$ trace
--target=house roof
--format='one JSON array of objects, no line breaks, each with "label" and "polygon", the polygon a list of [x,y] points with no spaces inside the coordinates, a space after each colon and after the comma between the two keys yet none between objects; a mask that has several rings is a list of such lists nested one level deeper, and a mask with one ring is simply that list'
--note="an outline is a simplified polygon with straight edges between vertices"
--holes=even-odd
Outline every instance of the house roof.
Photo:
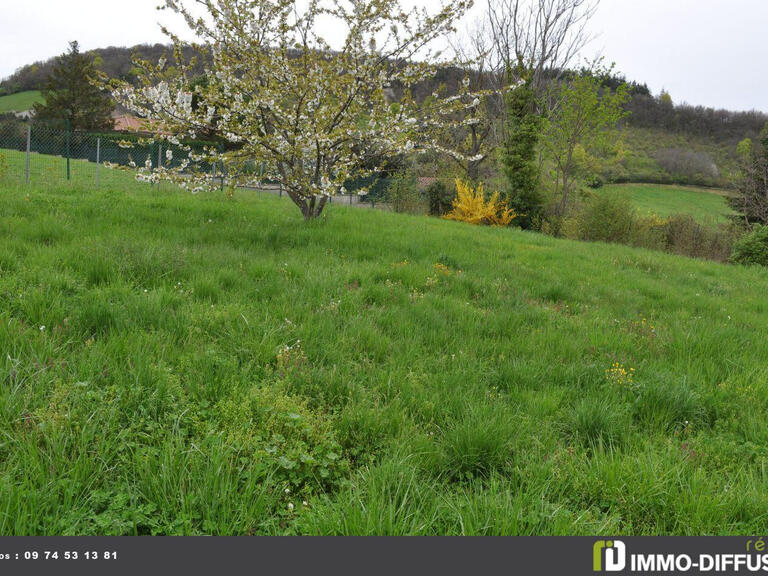
[{"label": "house roof", "polygon": [[137,132],[147,131],[146,121],[129,114],[125,114],[121,115],[113,116],[114,124],[114,128],[116,131]]},{"label": "house roof", "polygon": [[431,185],[440,179],[436,177],[418,177],[418,184],[419,188],[424,189],[428,188]]}]

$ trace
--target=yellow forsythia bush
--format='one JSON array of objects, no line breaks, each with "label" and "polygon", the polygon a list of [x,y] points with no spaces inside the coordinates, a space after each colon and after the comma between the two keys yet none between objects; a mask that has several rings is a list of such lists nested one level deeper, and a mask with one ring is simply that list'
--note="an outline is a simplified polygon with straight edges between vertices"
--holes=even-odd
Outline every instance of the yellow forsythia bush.
[{"label": "yellow forsythia bush", "polygon": [[513,209],[508,208],[499,199],[499,193],[495,192],[490,198],[486,200],[482,182],[474,189],[471,184],[456,179],[457,195],[452,204],[452,211],[445,215],[444,218],[478,225],[501,226],[508,226],[517,215]]}]

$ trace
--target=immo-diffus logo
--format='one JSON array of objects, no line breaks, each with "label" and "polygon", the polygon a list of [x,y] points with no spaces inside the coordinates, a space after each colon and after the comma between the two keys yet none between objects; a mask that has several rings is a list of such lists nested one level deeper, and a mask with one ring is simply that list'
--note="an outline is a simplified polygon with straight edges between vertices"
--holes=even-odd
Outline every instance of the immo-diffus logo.
[{"label": "immo-diffus logo", "polygon": [[598,572],[619,572],[625,569],[626,565],[626,547],[624,543],[617,540],[611,541],[599,540],[594,543],[593,550],[593,571]]}]

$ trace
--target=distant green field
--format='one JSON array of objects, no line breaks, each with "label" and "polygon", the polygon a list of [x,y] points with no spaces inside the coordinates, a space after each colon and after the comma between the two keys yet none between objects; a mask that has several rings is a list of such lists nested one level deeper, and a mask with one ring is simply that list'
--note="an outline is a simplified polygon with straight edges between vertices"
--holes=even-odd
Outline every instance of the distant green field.
[{"label": "distant green field", "polygon": [[674,214],[689,214],[702,222],[721,222],[726,220],[727,216],[733,213],[726,200],[727,192],[720,190],[691,187],[650,184],[622,184],[605,186],[602,190],[609,191],[617,191],[631,195],[632,201],[640,212],[652,212],[662,216],[668,216]]},{"label": "distant green field", "polygon": [[0,113],[25,111],[30,109],[35,104],[43,101],[40,91],[28,91],[0,97]]}]

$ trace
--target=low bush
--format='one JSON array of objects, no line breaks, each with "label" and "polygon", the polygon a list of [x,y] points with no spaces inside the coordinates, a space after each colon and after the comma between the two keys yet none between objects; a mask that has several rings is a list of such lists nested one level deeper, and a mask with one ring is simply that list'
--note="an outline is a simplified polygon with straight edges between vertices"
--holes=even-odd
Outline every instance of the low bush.
[{"label": "low bush", "polygon": [[470,183],[456,180],[457,196],[452,205],[452,211],[445,216],[446,219],[460,221],[478,225],[503,226],[508,226],[516,217],[514,210],[508,207],[500,200],[498,191],[494,193],[487,200],[482,182],[474,189]]},{"label": "low bush", "polygon": [[768,266],[768,226],[757,226],[750,232],[742,237],[734,244],[730,260],[735,263],[747,265],[755,265]]},{"label": "low bush", "polygon": [[[543,231],[574,239],[622,244],[663,251],[685,256],[722,262],[731,261],[745,263],[760,263],[749,259],[755,255],[759,261],[761,239],[746,243],[739,253],[732,256],[734,243],[741,233],[736,224],[703,224],[690,215],[677,214],[664,219],[656,214],[639,215],[633,207],[630,198],[619,193],[596,194],[588,198],[581,210],[574,215],[561,219],[556,229],[553,222],[550,228]],[[768,262],[768,243],[764,249]]]},{"label": "low bush", "polygon": [[739,232],[731,226],[726,225],[710,226],[702,224],[691,215],[673,215],[667,219],[666,229],[667,235],[666,243],[668,252],[686,256],[724,262],[728,260],[731,254],[733,244]]},{"label": "low bush", "polygon": [[667,248],[667,230],[668,220],[653,213],[645,215],[638,215],[634,223],[630,237],[630,245],[655,250],[665,251]]},{"label": "low bush", "polygon": [[445,182],[441,180],[437,180],[426,189],[426,193],[429,204],[429,212],[431,216],[443,216],[447,214],[451,211],[453,201],[456,196],[455,190]]},{"label": "low bush", "polygon": [[607,194],[598,194],[589,199],[578,217],[578,230],[579,238],[583,240],[628,244],[631,238],[636,219],[635,209],[632,207],[630,198],[625,195],[611,193]]}]

